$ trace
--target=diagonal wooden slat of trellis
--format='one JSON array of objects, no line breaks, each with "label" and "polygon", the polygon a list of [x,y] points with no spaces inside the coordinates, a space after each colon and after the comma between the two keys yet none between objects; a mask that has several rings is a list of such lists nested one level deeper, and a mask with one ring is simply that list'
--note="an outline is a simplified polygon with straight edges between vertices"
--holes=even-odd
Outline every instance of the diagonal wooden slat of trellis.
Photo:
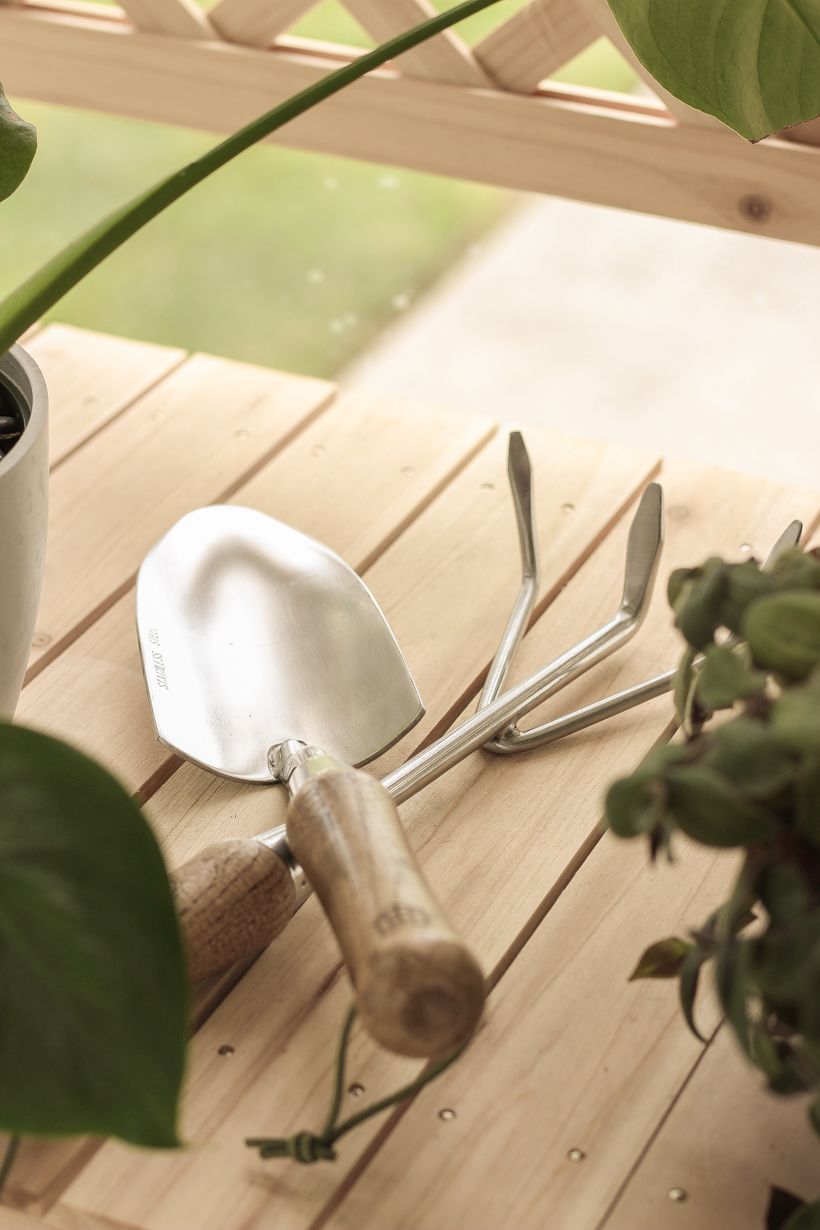
[{"label": "diagonal wooden slat of trellis", "polygon": [[[275,134],[283,144],[563,196],[801,242],[820,244],[820,149],[775,139],[752,145],[727,129],[678,124],[658,103],[563,87],[526,95],[498,89],[463,89],[377,70]],[[0,6],[4,85],[11,94],[218,132],[229,132],[327,74],[340,61],[327,56],[144,35],[114,17],[54,11],[55,0],[48,8]]]},{"label": "diagonal wooden slat of trellis", "polygon": [[210,23],[207,17],[195,0],[123,0],[122,6],[137,28],[147,33],[154,33],[189,39],[216,39],[218,35]]},{"label": "diagonal wooden slat of trellis", "polygon": [[269,47],[276,36],[286,30],[315,5],[316,0],[219,0],[209,11],[208,17],[213,27],[228,41],[252,46]]},{"label": "diagonal wooden slat of trellis", "polygon": [[49,454],[51,466],[57,465],[184,361],[187,356],[184,350],[109,336],[60,324],[52,324],[21,342],[42,369],[49,393]]},{"label": "diagonal wooden slat of trellis", "polygon": [[322,380],[291,376],[201,355],[190,358],[53,471],[50,484],[49,536],[37,634],[29,668],[29,679],[129,589],[145,552],[159,536],[190,508],[226,498],[325,407],[334,394],[334,386]]},{"label": "diagonal wooden slat of trellis", "polygon": [[579,53],[600,36],[601,30],[576,0],[532,0],[529,4],[492,32],[472,49],[475,58],[495,81],[507,89],[522,92],[529,91]]},{"label": "diagonal wooden slat of trellis", "polygon": [[[464,42],[453,31],[447,30],[399,57],[394,61],[405,75],[460,86],[485,86],[489,84],[488,78]],[[344,4],[378,44],[385,42],[412,27],[435,15],[437,11],[428,0],[344,0]]]},{"label": "diagonal wooden slat of trellis", "polygon": [[[723,1026],[697,1067],[633,1173],[610,1214],[601,1221],[599,1230],[654,1230],[664,1224],[678,1230],[701,1230],[706,1226],[729,1230],[750,1230],[765,1226],[771,1186],[777,1186],[807,1201],[817,1199],[820,1189],[818,1174],[819,1145],[807,1118],[810,1097],[780,1097],[766,1090],[762,1074],[745,1060],[729,1027]],[[670,1202],[671,1190],[682,1189],[685,1199]]]}]

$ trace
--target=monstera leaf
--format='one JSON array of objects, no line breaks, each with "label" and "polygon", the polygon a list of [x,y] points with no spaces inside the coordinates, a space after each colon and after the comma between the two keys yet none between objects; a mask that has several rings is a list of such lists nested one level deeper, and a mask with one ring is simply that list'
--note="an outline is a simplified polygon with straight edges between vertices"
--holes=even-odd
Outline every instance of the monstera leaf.
[{"label": "monstera leaf", "polygon": [[35,128],[20,118],[11,108],[0,84],[0,201],[11,195],[25,178],[34,157],[37,141]]},{"label": "monstera leaf", "polygon": [[820,0],[608,0],[619,26],[641,62],[670,93],[693,107],[715,116],[752,142],[820,115]]}]

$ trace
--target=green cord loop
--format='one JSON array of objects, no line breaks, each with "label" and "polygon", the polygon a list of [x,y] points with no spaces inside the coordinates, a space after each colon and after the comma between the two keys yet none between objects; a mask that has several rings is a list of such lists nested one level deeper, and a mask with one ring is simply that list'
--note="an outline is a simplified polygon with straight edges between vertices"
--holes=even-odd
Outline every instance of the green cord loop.
[{"label": "green cord loop", "polygon": [[336,1157],[334,1149],[321,1137],[307,1131],[302,1131],[287,1139],[247,1139],[245,1145],[258,1148],[260,1157],[264,1159],[275,1157],[290,1157],[297,1162],[308,1164],[321,1160],[333,1161]]},{"label": "green cord loop", "polygon": [[246,1146],[258,1149],[261,1158],[289,1157],[303,1164],[309,1164],[319,1160],[333,1161],[336,1157],[333,1145],[340,1137],[374,1115],[413,1096],[454,1062],[467,1046],[466,1042],[428,1066],[414,1081],[349,1118],[336,1126],[342,1098],[347,1050],[356,1013],[354,1004],[347,1013],[341,1032],[337,1055],[333,1095],[325,1128],[320,1135],[305,1131],[298,1132],[289,1138],[250,1138],[245,1140]]}]

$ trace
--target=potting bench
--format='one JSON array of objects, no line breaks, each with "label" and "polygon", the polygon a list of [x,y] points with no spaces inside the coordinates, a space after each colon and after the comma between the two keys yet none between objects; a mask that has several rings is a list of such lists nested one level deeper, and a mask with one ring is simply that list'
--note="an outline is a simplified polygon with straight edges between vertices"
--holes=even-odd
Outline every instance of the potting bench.
[{"label": "potting bench", "polygon": [[[214,986],[193,1041],[183,1123],[185,1150],[154,1154],[100,1141],[23,1142],[4,1196],[0,1230],[50,1225],[69,1230],[443,1230],[470,1229],[747,1230],[761,1226],[772,1183],[807,1198],[818,1194],[817,1149],[800,1104],[763,1094],[759,1074],[743,1066],[706,993],[698,1012],[710,1045],[698,1045],[681,1021],[673,984],[627,981],[646,943],[698,924],[722,897],[735,857],[677,845],[677,862],[650,867],[642,843],[620,843],[599,829],[603,790],[671,729],[667,697],[543,750],[509,759],[478,752],[400,809],[412,843],[441,902],[483,963],[491,988],[484,1022],[465,1056],[412,1102],[343,1138],[334,1164],[260,1160],[243,1139],[319,1128],[327,1106],[337,1032],[351,995],[334,940],[314,898],[255,964]],[[518,546],[505,473],[506,426],[394,397],[337,393],[330,383],[53,325],[27,339],[52,391],[51,535],[41,613],[18,720],[69,740],[95,756],[143,800],[172,866],[217,837],[255,833],[282,820],[285,802],[279,787],[246,787],[220,780],[169,755],[154,739],[132,620],[134,576],[146,550],[185,511],[217,500],[251,505],[327,542],[365,577],[397,635],[428,709],[422,724],[371,768],[381,774],[469,712],[518,587]],[[794,516],[812,532],[820,517],[819,493],[527,427],[534,468],[543,577],[538,619],[524,642],[516,672],[522,676],[601,624],[617,607],[630,509],[646,481],[659,474],[668,502],[663,574],[714,553],[764,552]],[[672,665],[678,650],[660,582],[646,624],[634,642],[548,704],[556,714]],[[410,1079],[420,1066],[379,1050],[360,1032],[351,1051],[345,1103],[355,1109]]]}]

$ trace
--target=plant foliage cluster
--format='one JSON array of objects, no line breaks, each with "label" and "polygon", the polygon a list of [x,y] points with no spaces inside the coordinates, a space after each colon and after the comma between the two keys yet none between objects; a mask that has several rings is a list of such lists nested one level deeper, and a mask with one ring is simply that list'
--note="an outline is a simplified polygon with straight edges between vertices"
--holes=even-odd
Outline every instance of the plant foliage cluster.
[{"label": "plant foliage cluster", "polygon": [[[814,1130],[820,1135],[820,552],[784,551],[767,572],[753,560],[734,565],[712,557],[702,567],[674,571],[667,590],[676,625],[688,642],[676,680],[676,704],[686,739],[654,748],[631,776],[614,783],[607,794],[607,825],[621,838],[646,837],[652,855],[670,851],[677,830],[705,846],[742,849],[745,853],[731,896],[688,938],[670,937],[649,947],[632,977],[678,978],[683,1012],[695,1035],[694,1002],[701,968],[711,962],[720,1004],[742,1049],[778,1094],[810,1092],[815,1096],[809,1114]],[[820,1201],[797,1212],[788,1223],[789,1230],[820,1226]],[[704,727],[715,712],[734,709],[733,717]]]}]

